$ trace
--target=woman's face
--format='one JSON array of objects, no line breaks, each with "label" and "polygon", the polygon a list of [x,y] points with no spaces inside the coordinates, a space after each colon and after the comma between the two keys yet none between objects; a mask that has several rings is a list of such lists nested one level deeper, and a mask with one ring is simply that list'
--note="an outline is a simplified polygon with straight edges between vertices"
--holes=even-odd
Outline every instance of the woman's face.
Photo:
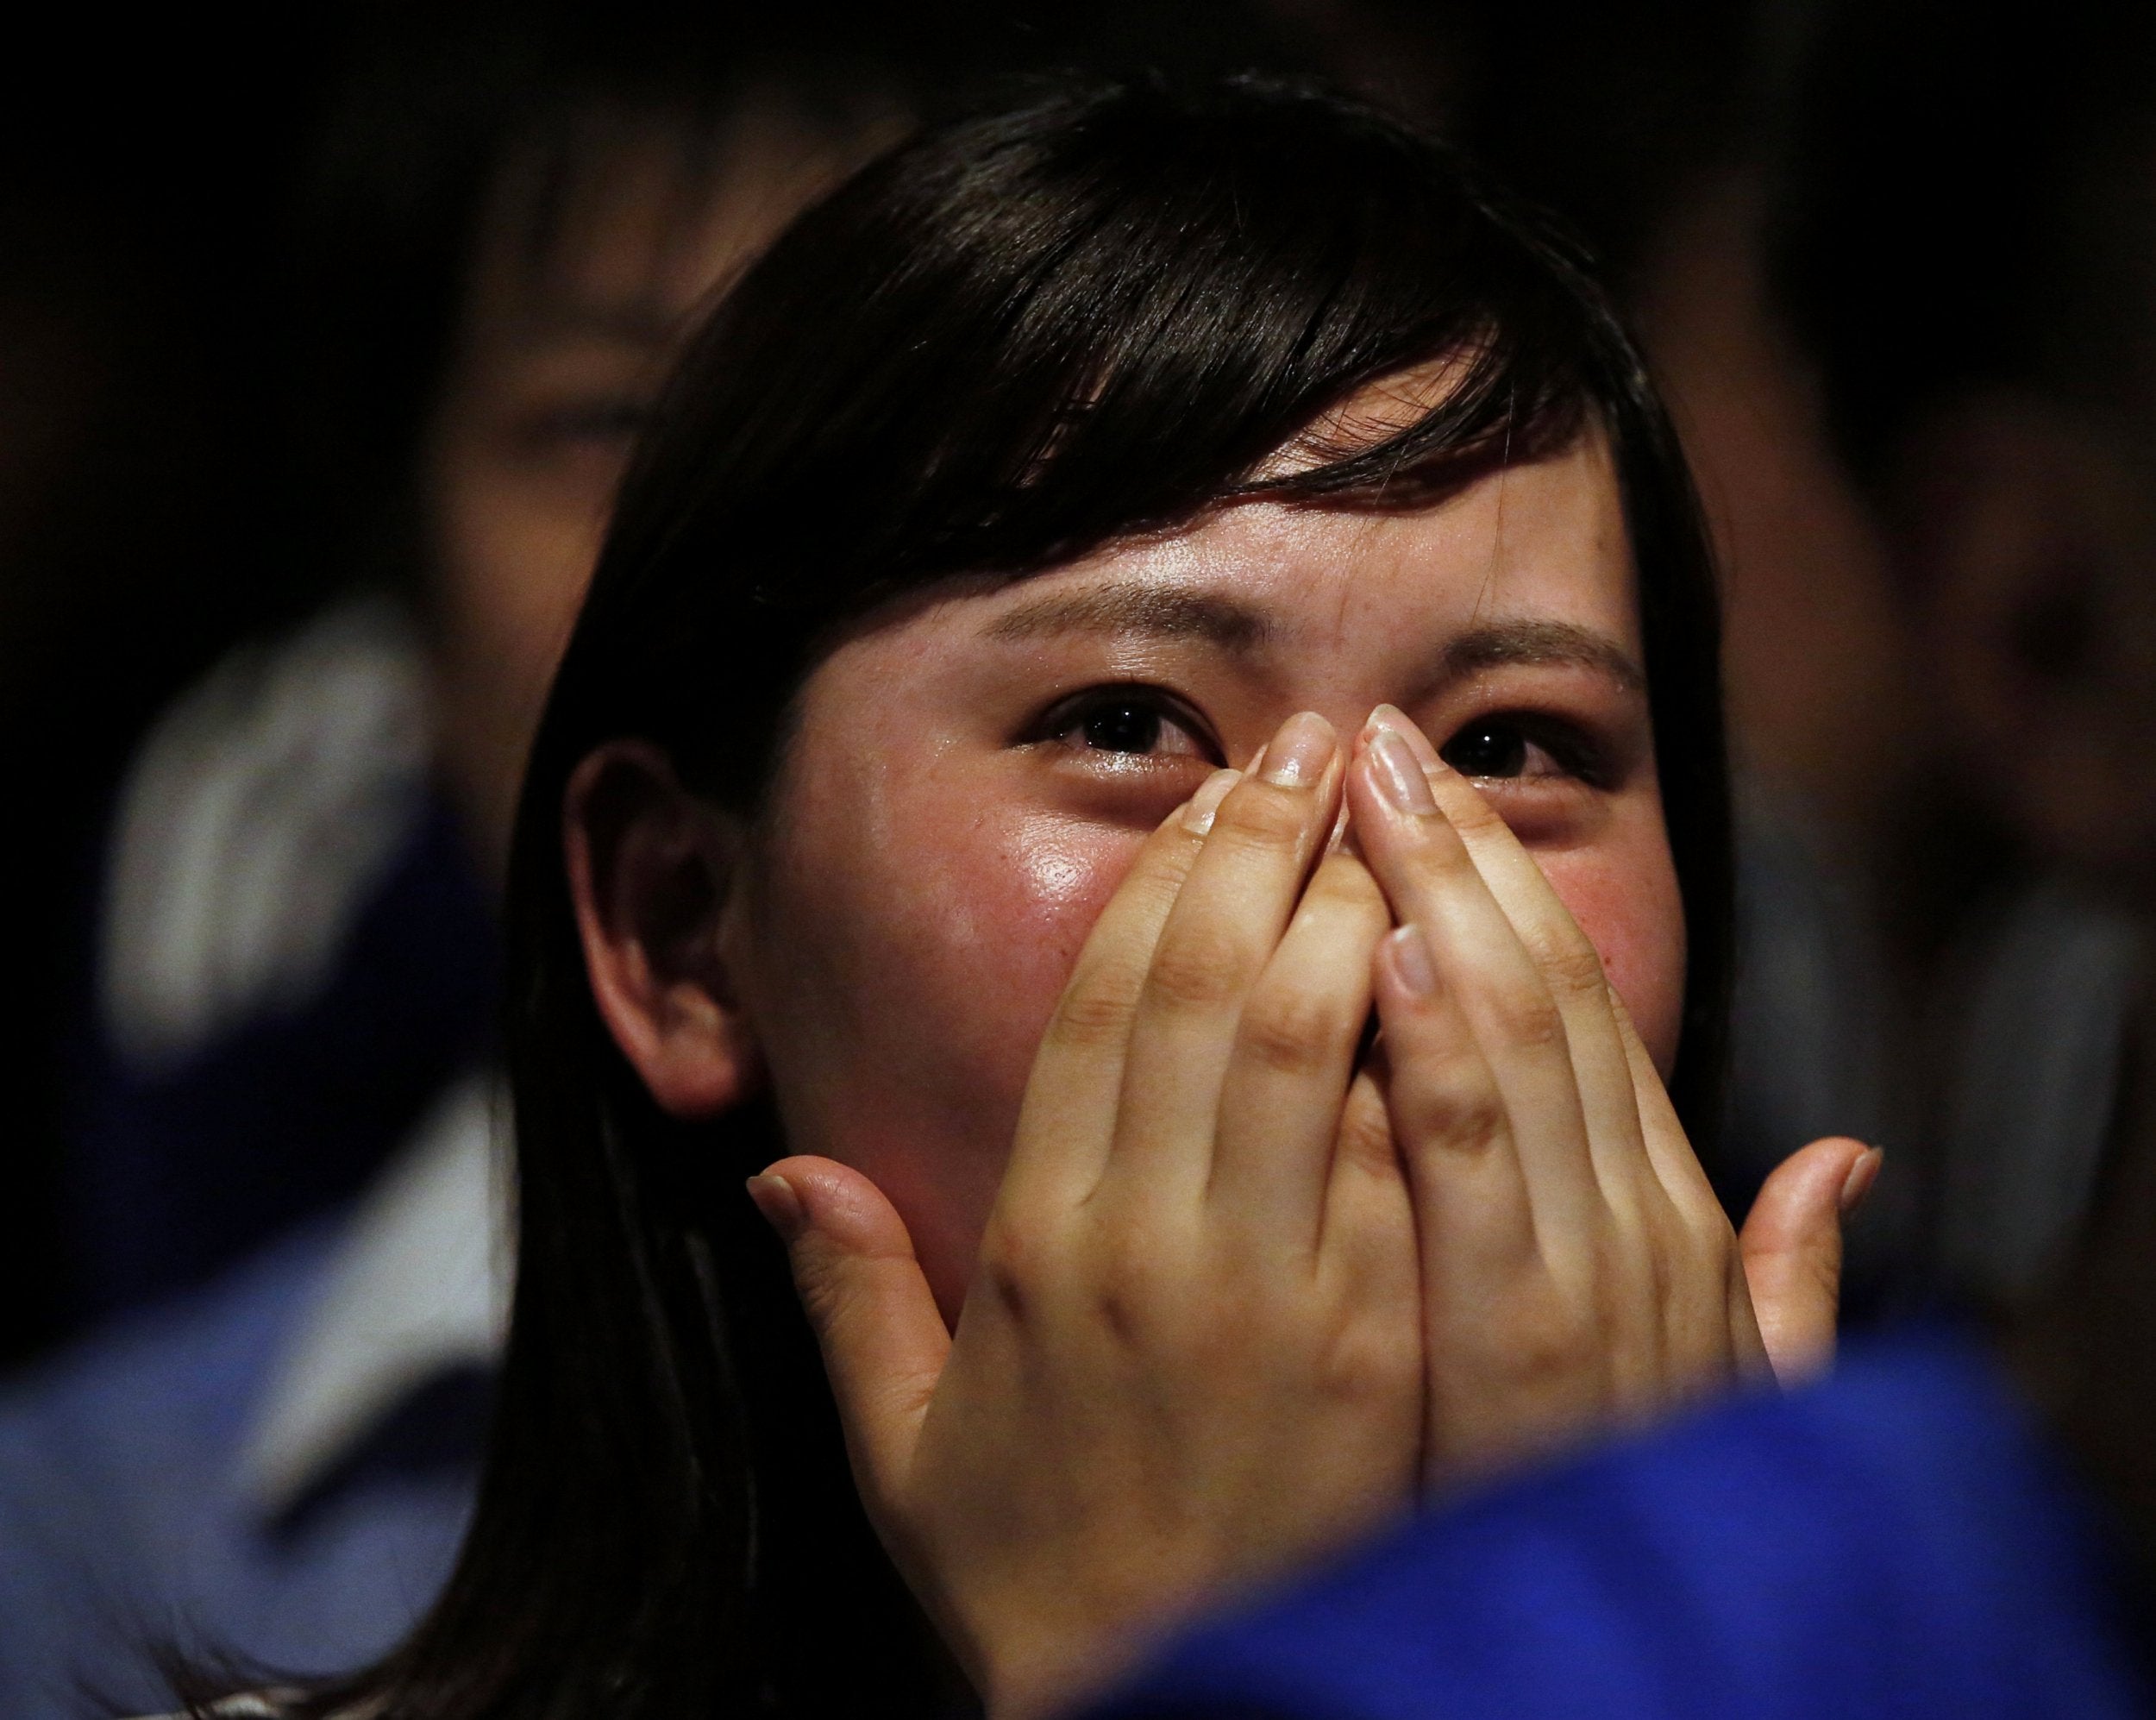
[{"label": "woman's face", "polygon": [[1035,1048],[1083,941],[1145,834],[1223,761],[1243,765],[1288,714],[1314,709],[1350,738],[1380,701],[1403,708],[1500,808],[1589,937],[1664,1072],[1677,1049],[1684,961],[1683,914],[1657,783],[1630,555],[1607,452],[1592,440],[1565,455],[1490,476],[1429,512],[1382,517],[1258,503],[1232,507],[1179,537],[1126,546],[1006,588],[949,597],[842,646],[811,677],[776,803],[727,935],[729,967],[774,1085],[792,1152],[826,1154],[867,1173],[903,1215],[944,1313],[955,1318],[1004,1165]]}]

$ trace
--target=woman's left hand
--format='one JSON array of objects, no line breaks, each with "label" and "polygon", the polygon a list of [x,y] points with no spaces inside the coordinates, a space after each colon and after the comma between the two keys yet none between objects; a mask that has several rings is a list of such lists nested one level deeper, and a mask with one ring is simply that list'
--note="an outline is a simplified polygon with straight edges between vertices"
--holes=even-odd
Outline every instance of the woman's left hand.
[{"label": "woman's left hand", "polygon": [[1777,1169],[1739,1235],[1733,1232],[1596,951],[1504,819],[1399,711],[1382,706],[1357,740],[1346,794],[1357,843],[1401,923],[1380,954],[1376,994],[1392,1126],[1413,1193],[1422,1261],[1429,1483],[1438,1487],[1611,1426],[1639,1422],[1752,1375],[1799,1378],[1831,1357],[1839,1271],[1839,1216],[1877,1172],[1877,1154],[1844,1137],[1815,1141]]}]

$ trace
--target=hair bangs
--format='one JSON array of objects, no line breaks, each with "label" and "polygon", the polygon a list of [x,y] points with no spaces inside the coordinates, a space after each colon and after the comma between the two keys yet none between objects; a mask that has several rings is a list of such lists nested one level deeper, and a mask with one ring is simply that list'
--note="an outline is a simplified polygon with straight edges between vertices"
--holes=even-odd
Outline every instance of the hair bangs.
[{"label": "hair bangs", "polygon": [[[1183,529],[1212,508],[1257,499],[1370,508],[1428,506],[1500,465],[1560,452],[1593,417],[1613,350],[1628,351],[1569,249],[1528,216],[1495,210],[1447,146],[1386,123],[1342,125],[1339,106],[1295,85],[1244,79],[1208,100],[1123,87],[947,129],[874,162],[795,224],[721,307],[685,363],[618,517],[664,530],[663,542],[617,530],[595,585],[592,618],[655,581],[679,613],[660,637],[705,637],[718,607],[738,630],[745,587],[766,672],[796,679],[831,630],[929,580],[1023,576],[1077,560],[1120,539]],[[1393,378],[1439,381],[1407,417],[1357,411],[1357,399]],[[653,663],[644,683],[655,688],[705,685],[686,662]],[[801,342],[803,327],[829,329],[846,349]],[[695,727],[678,711],[662,726],[677,736]],[[700,469],[668,466],[693,448]]]}]

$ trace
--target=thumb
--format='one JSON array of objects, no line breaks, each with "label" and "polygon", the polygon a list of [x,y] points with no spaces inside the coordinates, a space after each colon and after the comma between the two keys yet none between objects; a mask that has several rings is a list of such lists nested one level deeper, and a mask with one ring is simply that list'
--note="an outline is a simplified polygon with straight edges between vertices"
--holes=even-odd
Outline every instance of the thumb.
[{"label": "thumb", "polygon": [[1833,1359],[1842,1258],[1842,1222],[1867,1194],[1884,1158],[1882,1152],[1852,1139],[1838,1136],[1813,1142],[1783,1161],[1764,1183],[1738,1239],[1740,1253],[1760,1334],[1778,1380],[1787,1386],[1826,1370]]},{"label": "thumb", "polygon": [[925,1410],[950,1352],[950,1339],[918,1263],[906,1225],[883,1193],[862,1174],[826,1158],[803,1156],[782,1159],[748,1182],[749,1196],[787,1247],[797,1292],[818,1342],[842,1420],[852,1467],[865,1500],[874,1504],[892,1499],[903,1485]]}]

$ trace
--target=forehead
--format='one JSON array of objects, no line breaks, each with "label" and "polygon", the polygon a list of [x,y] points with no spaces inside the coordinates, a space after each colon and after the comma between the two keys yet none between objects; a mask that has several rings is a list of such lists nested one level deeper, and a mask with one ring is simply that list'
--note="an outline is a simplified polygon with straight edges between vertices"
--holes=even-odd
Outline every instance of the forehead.
[{"label": "forehead", "polygon": [[856,165],[877,141],[871,127],[845,132],[815,122],[780,98],[747,99],[717,124],[685,116],[592,111],[548,141],[511,158],[486,209],[474,250],[473,301],[483,318],[542,324],[556,321],[612,325],[626,335],[672,333],[718,283],[768,242],[801,207]]},{"label": "forehead", "polygon": [[1272,655],[1347,650],[1382,653],[1394,647],[1420,653],[1432,640],[1499,620],[1551,622],[1598,633],[1637,662],[1641,652],[1635,577],[1619,493],[1604,443],[1590,436],[1561,455],[1491,473],[1435,508],[1388,514],[1263,502],[1231,506],[1188,531],[1156,541],[1124,544],[1066,568],[965,603],[977,626],[1006,637],[1028,631],[1025,616],[1050,614],[1067,596],[1125,588],[1219,599],[1246,615],[1236,648]]}]

